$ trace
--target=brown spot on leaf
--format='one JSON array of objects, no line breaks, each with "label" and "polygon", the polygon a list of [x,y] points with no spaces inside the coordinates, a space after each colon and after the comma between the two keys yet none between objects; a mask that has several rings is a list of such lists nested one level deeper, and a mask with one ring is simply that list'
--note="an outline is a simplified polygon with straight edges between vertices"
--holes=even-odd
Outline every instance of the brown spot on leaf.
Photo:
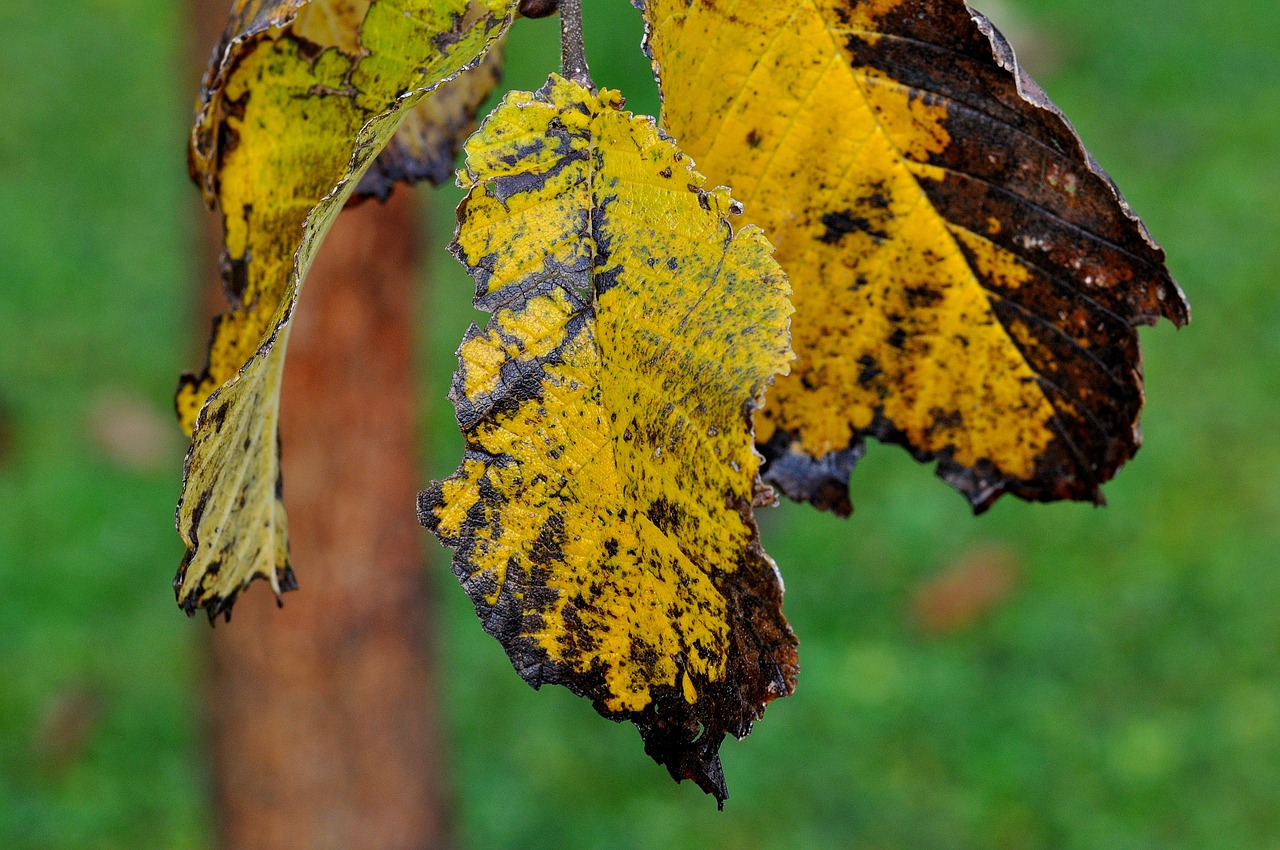
[{"label": "brown spot on leaf", "polygon": [[889,235],[884,231],[875,227],[867,218],[855,214],[850,210],[827,212],[820,219],[826,230],[819,238],[822,242],[832,245],[839,244],[842,238],[849,234],[857,232],[865,233],[875,239],[887,239]]}]

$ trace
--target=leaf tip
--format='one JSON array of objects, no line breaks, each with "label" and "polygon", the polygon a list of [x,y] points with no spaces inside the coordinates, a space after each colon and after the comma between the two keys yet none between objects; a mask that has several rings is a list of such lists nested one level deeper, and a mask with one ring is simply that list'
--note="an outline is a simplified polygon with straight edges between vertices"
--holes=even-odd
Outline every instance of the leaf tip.
[{"label": "leaf tip", "polygon": [[[256,574],[242,584],[223,594],[197,586],[183,596],[181,592],[185,570],[180,572],[174,583],[180,609],[189,617],[194,617],[199,609],[204,609],[211,625],[215,628],[219,617],[229,624],[234,606],[241,592],[249,587],[254,580],[268,577],[261,574]],[[283,594],[299,589],[295,573],[288,563],[283,568],[276,570],[270,577],[270,583],[276,599],[277,607],[283,608]]]}]

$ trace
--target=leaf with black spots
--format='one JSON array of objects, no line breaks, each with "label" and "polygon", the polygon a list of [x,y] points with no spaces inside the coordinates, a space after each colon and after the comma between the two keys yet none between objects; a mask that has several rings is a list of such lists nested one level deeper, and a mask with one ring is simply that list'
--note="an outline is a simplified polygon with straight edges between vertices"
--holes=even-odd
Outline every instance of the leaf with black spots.
[{"label": "leaf with black spots", "polygon": [[1165,268],[1164,254],[1043,91],[1016,64],[1012,50],[990,23],[960,0],[822,0],[746,6],[733,0],[642,0],[648,26],[646,42],[664,95],[663,124],[711,180],[731,186],[752,220],[766,229],[793,284],[795,366],[771,393],[758,425],[768,480],[790,495],[847,515],[848,479],[868,436],[900,444],[921,460],[937,459],[937,472],[982,511],[1006,491],[1033,500],[1102,499],[1100,487],[1137,450],[1143,393],[1136,326],[1167,318],[1180,326],[1190,318],[1185,298]]},{"label": "leaf with black spots", "polygon": [[280,381],[291,318],[302,281],[322,238],[369,165],[394,132],[401,117],[435,87],[477,61],[510,20],[515,0],[239,0],[206,75],[190,149],[191,171],[209,203],[217,205],[223,216],[225,289],[232,309],[215,320],[207,365],[200,375],[184,375],[175,398],[180,421],[192,438],[176,521],[187,550],[174,585],[179,604],[190,614],[203,607],[212,618],[229,611],[238,593],[256,578],[267,578],[277,595],[295,585],[289,559],[278,450],[278,410]]},{"label": "leaf with black spots", "polygon": [[788,286],[760,229],[729,225],[739,208],[725,189],[704,190],[702,177],[650,120],[623,112],[617,92],[593,92],[555,76],[538,94],[512,93],[467,143],[466,188],[454,250],[476,281],[475,304],[493,315],[484,331],[473,326],[462,343],[451,395],[465,436],[465,457],[456,474],[420,495],[419,519],[455,551],[453,565],[487,630],[502,643],[519,674],[535,687],[555,682],[589,699],[603,716],[636,723],[648,753],[678,780],[692,779],[723,802],[726,792],[718,751],[725,734],[744,736],[771,700],[791,693],[796,669],[795,640],[781,612],[782,581],[760,545],[751,506],[769,493],[760,482],[751,421],[766,388],[790,360]]}]

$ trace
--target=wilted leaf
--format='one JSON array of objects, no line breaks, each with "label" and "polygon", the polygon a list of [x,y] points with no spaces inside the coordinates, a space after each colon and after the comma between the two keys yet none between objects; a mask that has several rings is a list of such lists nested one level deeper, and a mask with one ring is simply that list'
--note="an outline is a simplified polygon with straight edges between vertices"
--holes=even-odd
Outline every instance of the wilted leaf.
[{"label": "wilted leaf", "polygon": [[987,20],[958,0],[823,0],[743,6],[730,0],[645,0],[649,48],[664,94],[663,123],[711,180],[730,185],[753,221],[765,227],[794,286],[796,367],[771,393],[757,432],[769,461],[765,476],[793,496],[847,514],[847,479],[868,435],[901,444],[921,459],[938,458],[938,472],[982,511],[1006,490],[1027,499],[1101,499],[1100,486],[1137,450],[1142,390],[1136,326],[1167,317],[1179,325],[1188,320],[1188,306],[1164,267],[1164,254],[1040,88],[1019,70],[1009,47]]},{"label": "wilted leaf", "polygon": [[477,111],[501,81],[503,64],[501,45],[494,43],[479,63],[439,86],[406,114],[396,132],[358,184],[352,199],[372,197],[385,201],[397,183],[413,184],[425,180],[439,186],[455,174],[454,164],[463,142],[476,128]]},{"label": "wilted leaf", "polygon": [[740,210],[723,188],[707,192],[686,158],[647,120],[622,111],[617,92],[592,93],[555,76],[539,94],[512,93],[467,144],[469,193],[461,210],[455,252],[476,280],[476,305],[494,313],[485,331],[472,327],[459,350],[460,366],[451,392],[466,439],[465,459],[455,475],[420,496],[419,519],[455,549],[454,566],[489,633],[500,640],[520,674],[535,687],[554,682],[590,699],[601,715],[637,724],[648,752],[678,779],[691,778],[722,801],[726,795],[717,751],[726,733],[744,736],[770,700],[792,692],[796,667],[795,641],[780,611],[782,587],[774,565],[761,550],[751,508],[762,492],[750,421],[767,385],[789,360],[787,284],[758,228],[733,230],[726,219]]},{"label": "wilted leaf", "polygon": [[188,550],[174,586],[181,606],[190,613],[203,606],[212,617],[229,610],[235,596],[254,578],[267,577],[277,594],[293,585],[282,504],[277,441],[278,391],[289,324],[300,283],[322,237],[372,159],[394,131],[400,117],[430,89],[475,60],[509,20],[511,0],[329,0],[241,0],[233,10],[231,27],[216,52],[205,83],[191,146],[192,174],[224,215],[226,289],[233,309],[215,322],[207,367],[200,376],[184,376],[176,400],[183,426],[194,433],[177,521]]}]

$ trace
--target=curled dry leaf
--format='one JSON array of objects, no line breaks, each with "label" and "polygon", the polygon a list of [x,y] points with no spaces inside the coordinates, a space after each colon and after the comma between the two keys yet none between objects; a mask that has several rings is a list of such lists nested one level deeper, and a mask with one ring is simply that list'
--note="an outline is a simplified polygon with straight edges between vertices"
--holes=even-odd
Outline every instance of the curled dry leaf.
[{"label": "curled dry leaf", "polygon": [[593,92],[555,76],[539,93],[512,93],[466,144],[468,196],[460,209],[455,252],[477,282],[475,304],[494,315],[484,331],[473,326],[462,343],[452,394],[467,444],[457,473],[420,495],[419,519],[456,550],[453,565],[489,633],[500,640],[520,674],[535,687],[555,682],[591,700],[602,716],[636,723],[648,753],[678,780],[690,778],[722,802],[727,793],[717,751],[726,733],[743,737],[771,700],[791,693],[796,669],[795,640],[781,612],[782,581],[760,545],[751,505],[762,495],[750,418],[767,386],[789,361],[787,283],[758,227],[731,228],[728,218],[740,210],[724,189],[703,190],[703,178],[650,120],[623,112],[617,92]]},{"label": "curled dry leaf", "polygon": [[904,446],[921,460],[937,458],[937,472],[982,511],[1006,491],[1028,499],[1102,499],[1100,487],[1137,450],[1143,393],[1136,325],[1189,320],[1187,301],[1165,268],[1163,253],[1045,93],[1017,67],[1012,50],[990,23],[960,0],[825,0],[749,5],[732,0],[642,0],[649,28],[646,41],[664,95],[663,124],[712,181],[731,186],[753,222],[765,227],[794,286],[796,367],[773,390],[758,427],[768,479],[792,496],[847,515],[848,478],[868,435]]},{"label": "curled dry leaf", "polygon": [[397,183],[413,184],[426,180],[438,187],[454,176],[456,159],[464,141],[476,128],[478,110],[501,81],[503,64],[501,42],[492,45],[477,66],[465,70],[430,93],[405,115],[394,135],[362,178],[352,196],[352,203],[370,197],[385,201]]},{"label": "curled dry leaf", "polygon": [[207,200],[222,210],[225,240],[224,277],[232,310],[215,320],[207,365],[201,374],[183,376],[176,399],[180,421],[193,436],[176,523],[188,548],[174,586],[180,604],[189,613],[204,607],[212,618],[229,610],[237,594],[255,578],[267,578],[277,594],[293,586],[279,473],[277,425],[279,386],[290,320],[303,277],[325,232],[400,120],[426,93],[477,60],[508,23],[515,0],[238,0],[206,76],[190,150],[191,169]]}]

